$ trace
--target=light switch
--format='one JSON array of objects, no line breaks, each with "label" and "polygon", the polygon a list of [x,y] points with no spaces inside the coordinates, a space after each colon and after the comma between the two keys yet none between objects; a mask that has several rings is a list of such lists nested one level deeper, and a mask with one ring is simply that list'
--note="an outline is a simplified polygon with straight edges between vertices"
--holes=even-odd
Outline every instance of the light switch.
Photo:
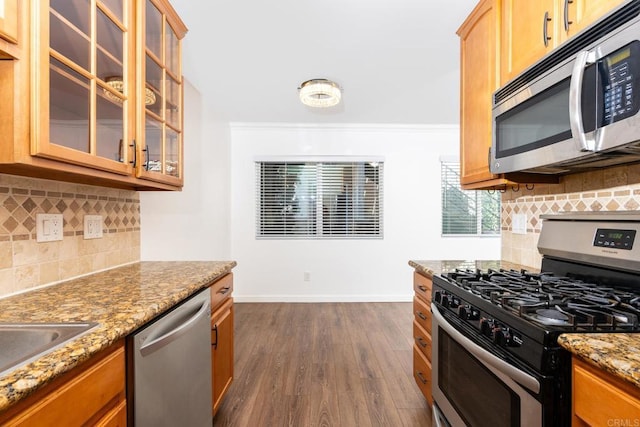
[{"label": "light switch", "polygon": [[58,241],[63,240],[63,214],[36,214],[36,241],[41,242]]}]

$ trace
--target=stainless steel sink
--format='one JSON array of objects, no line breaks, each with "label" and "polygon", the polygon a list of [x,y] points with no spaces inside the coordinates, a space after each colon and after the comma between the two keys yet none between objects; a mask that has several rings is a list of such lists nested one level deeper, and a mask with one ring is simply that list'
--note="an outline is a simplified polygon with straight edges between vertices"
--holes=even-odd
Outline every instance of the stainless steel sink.
[{"label": "stainless steel sink", "polygon": [[0,376],[22,365],[26,364],[59,347],[71,340],[79,337],[97,326],[97,323],[36,323],[27,323],[23,324],[11,323],[0,323]]}]

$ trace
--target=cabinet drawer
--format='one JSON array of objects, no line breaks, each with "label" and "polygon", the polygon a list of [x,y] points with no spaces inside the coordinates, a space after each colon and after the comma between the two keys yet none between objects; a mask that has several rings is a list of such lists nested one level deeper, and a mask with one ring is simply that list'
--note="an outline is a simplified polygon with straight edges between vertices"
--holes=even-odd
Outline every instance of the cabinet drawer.
[{"label": "cabinet drawer", "polygon": [[433,403],[432,396],[431,369],[431,365],[430,363],[415,344],[413,349],[414,365],[414,378],[420,390],[430,405]]},{"label": "cabinet drawer", "polygon": [[420,325],[417,320],[414,320],[413,325],[413,335],[415,343],[420,350],[427,358],[430,362],[432,360],[431,356],[432,342],[430,334],[425,331]]},{"label": "cabinet drawer", "polygon": [[432,280],[420,274],[421,273],[414,272],[414,287],[415,295],[421,298],[425,301],[430,302],[431,300]]},{"label": "cabinet drawer", "polygon": [[431,334],[431,311],[429,305],[419,298],[414,297],[413,303],[413,307],[415,319],[425,331],[429,334]]},{"label": "cabinet drawer", "polygon": [[127,410],[126,401],[123,400],[114,408],[105,415],[102,419],[97,422],[96,427],[126,427],[127,423]]},{"label": "cabinet drawer", "polygon": [[[604,426],[611,425],[612,420],[637,420],[640,413],[640,391],[629,384],[574,358],[573,363],[573,403],[575,416],[588,425],[595,426]],[[576,425],[585,425],[576,421]]]},{"label": "cabinet drawer", "polygon": [[216,308],[227,298],[232,295],[233,287],[233,274],[229,273],[223,277],[212,284],[210,288],[211,290],[211,300],[212,312]]}]

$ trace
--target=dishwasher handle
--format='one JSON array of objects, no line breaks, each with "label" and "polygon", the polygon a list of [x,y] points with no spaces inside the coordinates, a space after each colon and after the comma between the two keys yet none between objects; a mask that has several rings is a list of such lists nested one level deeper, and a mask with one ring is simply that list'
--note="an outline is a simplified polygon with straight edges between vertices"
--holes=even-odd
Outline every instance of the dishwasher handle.
[{"label": "dishwasher handle", "polygon": [[[142,356],[146,356],[158,350],[172,342],[184,334],[190,329],[205,315],[209,316],[211,311],[210,308],[210,301],[208,300],[203,302],[197,310],[193,310],[194,314],[188,319],[170,330],[159,332],[160,336],[141,346],[139,350]],[[190,310],[183,306],[182,310]],[[169,327],[175,326],[174,324],[170,324]]]}]

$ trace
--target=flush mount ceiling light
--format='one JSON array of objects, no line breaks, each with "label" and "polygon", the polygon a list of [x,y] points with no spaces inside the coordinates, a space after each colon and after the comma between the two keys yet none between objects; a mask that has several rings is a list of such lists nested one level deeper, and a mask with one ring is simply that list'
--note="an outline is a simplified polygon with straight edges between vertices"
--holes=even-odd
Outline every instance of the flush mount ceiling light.
[{"label": "flush mount ceiling light", "polygon": [[331,107],[337,105],[341,99],[341,89],[337,83],[326,79],[311,79],[302,83],[298,89],[301,102],[307,106],[321,108]]},{"label": "flush mount ceiling light", "polygon": [[[121,77],[116,76],[114,77],[108,77],[105,81],[106,84],[120,93],[124,93],[124,83]],[[153,105],[156,101],[156,96],[154,92],[149,88],[145,88],[145,105]],[[111,100],[118,102],[122,102],[122,99],[116,96],[108,90],[103,89],[105,96]]]}]

